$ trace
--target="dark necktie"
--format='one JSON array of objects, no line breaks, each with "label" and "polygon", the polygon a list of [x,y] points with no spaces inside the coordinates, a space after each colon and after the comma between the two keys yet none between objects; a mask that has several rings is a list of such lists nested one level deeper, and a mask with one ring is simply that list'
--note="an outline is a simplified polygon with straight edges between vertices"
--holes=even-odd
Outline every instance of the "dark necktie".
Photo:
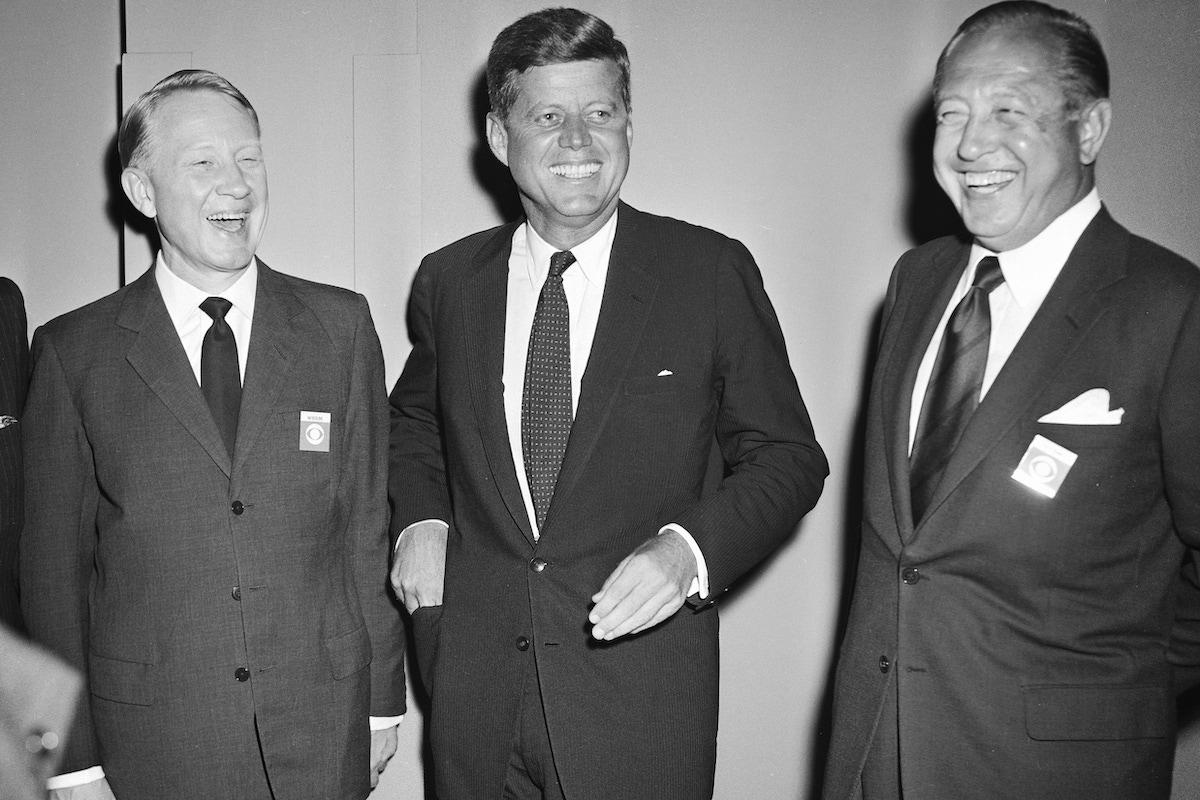
[{"label": "dark necktie", "polygon": [[967,424],[979,404],[990,339],[990,312],[988,294],[1004,281],[997,257],[989,256],[979,261],[973,285],[952,313],[936,356],[918,421],[910,463],[910,482],[914,523],[921,520]]},{"label": "dark necktie", "polygon": [[554,491],[572,425],[572,405],[569,318],[569,311],[561,275],[576,259],[568,250],[552,255],[549,272],[539,296],[529,342],[522,399],[521,438],[526,473],[539,531],[544,524]]},{"label": "dark necktie", "polygon": [[218,297],[208,297],[199,307],[212,318],[213,322],[203,338],[201,357],[201,389],[231,457],[234,449],[241,398],[241,383],[236,338],[225,317],[232,305],[228,300]]}]

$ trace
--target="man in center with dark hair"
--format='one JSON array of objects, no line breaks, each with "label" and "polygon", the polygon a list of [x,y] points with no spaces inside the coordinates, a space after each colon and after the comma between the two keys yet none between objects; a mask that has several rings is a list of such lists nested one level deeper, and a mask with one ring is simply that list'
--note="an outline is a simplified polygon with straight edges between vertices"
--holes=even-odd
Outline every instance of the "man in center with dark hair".
[{"label": "man in center with dark hair", "polygon": [[431,740],[438,796],[446,798],[703,799],[713,795],[718,701],[718,619],[711,601],[788,537],[819,496],[827,470],[788,361],[784,340],[758,270],[745,246],[712,231],[636,210],[617,199],[628,167],[631,130],[628,54],[607,24],[584,11],[553,9],[528,15],[499,33],[488,60],[488,144],[515,179],[526,219],[467,237],[425,258],[410,299],[413,351],[392,396],[391,494],[396,551],[392,583],[412,614],[420,671],[432,698]]}]

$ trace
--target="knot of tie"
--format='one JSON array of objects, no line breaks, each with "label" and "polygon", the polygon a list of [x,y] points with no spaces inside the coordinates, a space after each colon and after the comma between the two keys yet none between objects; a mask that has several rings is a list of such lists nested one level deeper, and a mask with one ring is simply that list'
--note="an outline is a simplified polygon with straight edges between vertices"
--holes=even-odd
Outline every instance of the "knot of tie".
[{"label": "knot of tie", "polygon": [[988,294],[1004,282],[1004,278],[998,258],[994,256],[987,256],[979,261],[973,283],[973,287],[981,289]]},{"label": "knot of tie", "polygon": [[223,322],[226,315],[233,305],[229,300],[219,297],[209,297],[200,304],[200,308],[211,318],[216,322]]},{"label": "knot of tie", "polygon": [[557,278],[561,276],[569,266],[575,262],[575,256],[569,251],[560,251],[553,254],[551,258],[549,273],[550,277]]}]

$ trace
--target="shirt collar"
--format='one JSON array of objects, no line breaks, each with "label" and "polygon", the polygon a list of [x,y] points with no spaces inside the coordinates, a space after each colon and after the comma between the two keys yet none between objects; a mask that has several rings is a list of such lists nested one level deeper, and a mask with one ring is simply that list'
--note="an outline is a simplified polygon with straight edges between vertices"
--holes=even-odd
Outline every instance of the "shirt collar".
[{"label": "shirt collar", "polygon": [[969,272],[972,279],[975,267],[983,257],[991,255],[998,256],[1004,278],[1018,306],[1025,309],[1039,306],[1062,269],[1079,239],[1101,208],[1098,190],[1094,187],[1086,196],[1058,217],[1029,242],[1013,250],[996,253],[976,243],[972,246]]},{"label": "shirt collar", "polygon": [[[615,212],[591,237],[570,250],[576,260],[571,269],[578,267],[588,283],[594,286],[603,285],[605,277],[619,212]],[[554,246],[548,243],[526,222],[525,224],[529,256],[527,263],[528,274],[531,284],[535,286],[540,285],[548,274],[550,261],[553,254],[558,251]]]},{"label": "shirt collar", "polygon": [[[206,298],[212,296],[182,279],[168,268],[160,250],[156,258],[155,278],[169,314],[177,329],[181,328],[186,321],[195,314],[203,314],[199,307]],[[232,307],[249,319],[253,319],[258,270],[256,257],[253,257],[249,265],[232,285],[217,295],[231,301]]]}]

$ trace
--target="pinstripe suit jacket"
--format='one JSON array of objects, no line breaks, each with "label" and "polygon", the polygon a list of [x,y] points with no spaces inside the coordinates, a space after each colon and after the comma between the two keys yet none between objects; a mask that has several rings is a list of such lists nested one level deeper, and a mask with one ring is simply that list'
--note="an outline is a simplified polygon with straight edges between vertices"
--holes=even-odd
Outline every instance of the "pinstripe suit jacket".
[{"label": "pinstripe suit jacket", "polygon": [[[17,595],[17,557],[18,541],[23,515],[21,447],[21,426],[19,422],[0,428],[0,621],[23,631]],[[17,285],[7,278],[0,278],[0,414],[21,420],[29,374],[29,353],[26,315],[22,295]]]},{"label": "pinstripe suit jacket", "polygon": [[443,607],[417,609],[413,618],[418,658],[432,697],[431,737],[439,797],[450,798],[498,797],[503,784],[525,676],[535,660],[554,754],[566,796],[577,800],[711,797],[716,750],[718,625],[715,609],[694,613],[687,607],[656,628],[603,645],[589,638],[588,600],[622,559],[669,521],[684,525],[704,552],[715,597],[783,541],[820,495],[827,469],[787,359],[782,333],[752,257],[741,244],[709,230],[621,205],[599,319],[557,487],[536,547],[518,482],[505,421],[502,380],[508,263],[514,224],[476,234],[426,257],[415,280],[412,301],[414,348],[393,394],[391,483],[394,531],[429,517],[450,521]]}]

